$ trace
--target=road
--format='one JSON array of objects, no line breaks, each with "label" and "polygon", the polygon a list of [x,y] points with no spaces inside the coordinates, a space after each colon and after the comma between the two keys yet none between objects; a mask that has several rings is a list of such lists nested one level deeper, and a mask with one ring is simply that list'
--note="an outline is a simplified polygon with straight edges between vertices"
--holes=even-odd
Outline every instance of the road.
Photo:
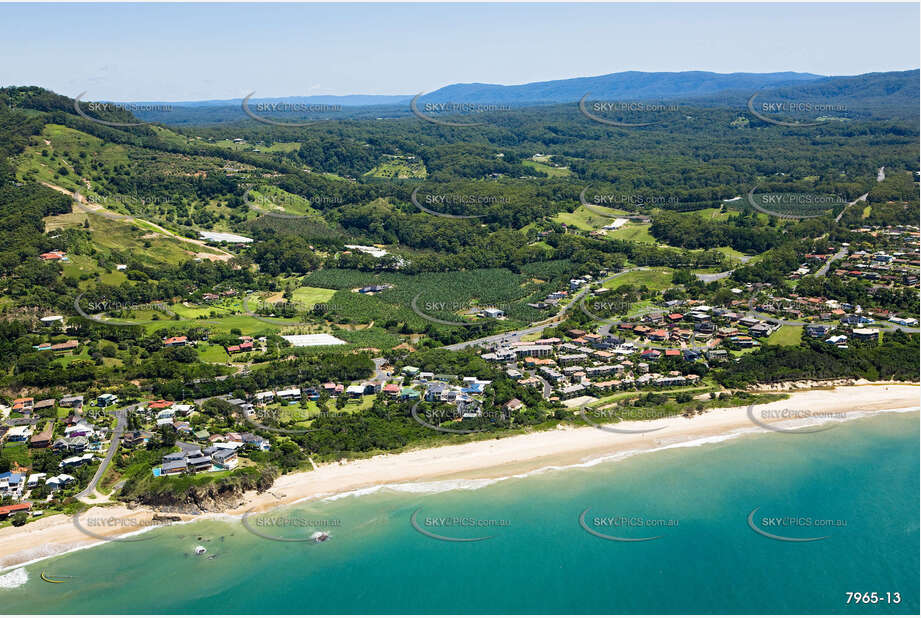
[{"label": "road", "polygon": [[835,219],[836,223],[839,222],[844,213],[851,207],[855,204],[860,201],[864,201],[868,198],[868,193],[865,193],[846,205]]},{"label": "road", "polygon": [[75,498],[80,499],[92,496],[95,492],[96,487],[110,464],[119,447],[121,438],[127,424],[127,412],[136,409],[140,404],[134,404],[129,406],[115,410],[114,413],[117,420],[108,451],[96,471],[88,486],[82,491],[75,495]]},{"label": "road", "polygon": [[829,269],[833,261],[839,260],[843,258],[848,255],[848,250],[846,247],[842,247],[838,252],[833,255],[830,259],[825,262],[821,268],[811,276],[825,276]]}]

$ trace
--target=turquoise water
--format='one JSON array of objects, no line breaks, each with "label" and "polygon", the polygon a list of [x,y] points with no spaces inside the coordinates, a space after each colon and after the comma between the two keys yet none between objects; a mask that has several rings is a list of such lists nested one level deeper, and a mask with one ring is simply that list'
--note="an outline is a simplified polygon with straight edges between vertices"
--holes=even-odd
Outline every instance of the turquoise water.
[{"label": "turquoise water", "polygon": [[[689,448],[675,448],[591,466],[549,472],[499,482],[479,489],[421,493],[386,491],[288,507],[271,514],[306,520],[326,519],[331,537],[326,543],[270,541],[249,533],[239,521],[209,521],[165,529],[149,541],[110,543],[27,566],[28,582],[14,589],[0,589],[0,607],[4,613],[719,613],[917,613],[919,609],[919,416],[916,412],[870,417],[841,424],[828,431],[806,435],[760,434]],[[900,605],[846,605],[847,592],[901,593]],[[834,520],[836,526],[776,527],[760,518],[788,515]],[[250,527],[271,536],[305,538],[319,526],[264,526],[249,518]],[[614,515],[664,521],[673,525],[634,527],[596,525],[594,517]],[[755,533],[748,525],[749,512],[759,507],[756,524],[775,535],[802,538],[829,536],[816,542],[781,542]],[[579,526],[579,514],[590,507],[586,525],[600,533],[623,537],[662,536],[647,542],[617,542],[593,536]],[[457,516],[488,520],[483,526],[438,526],[426,518]],[[493,537],[479,542],[449,542],[430,538],[411,527],[410,518],[418,508],[416,523],[426,532],[458,538]],[[51,577],[71,576],[61,585],[40,580],[43,570]],[[204,557],[191,555],[198,544],[208,548]]]}]

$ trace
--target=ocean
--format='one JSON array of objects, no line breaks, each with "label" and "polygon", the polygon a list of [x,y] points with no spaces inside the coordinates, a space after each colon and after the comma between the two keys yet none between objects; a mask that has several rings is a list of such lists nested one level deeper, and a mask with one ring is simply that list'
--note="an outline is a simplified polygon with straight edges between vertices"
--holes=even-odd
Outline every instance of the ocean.
[{"label": "ocean", "polygon": [[[913,411],[869,416],[809,434],[758,433],[713,440],[564,469],[552,469],[490,483],[439,482],[414,484],[306,502],[251,517],[215,519],[162,528],[131,538],[61,555],[0,574],[0,607],[4,613],[491,613],[919,613],[919,413]],[[310,539],[317,530],[330,534],[324,543]]]}]

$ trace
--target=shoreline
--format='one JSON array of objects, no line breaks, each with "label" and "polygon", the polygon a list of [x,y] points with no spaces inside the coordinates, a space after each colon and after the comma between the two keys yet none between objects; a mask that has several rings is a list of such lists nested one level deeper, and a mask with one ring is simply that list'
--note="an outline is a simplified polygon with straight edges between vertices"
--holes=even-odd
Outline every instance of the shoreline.
[{"label": "shoreline", "polygon": [[[179,516],[183,524],[205,519],[242,517],[247,512],[261,512],[310,500],[329,500],[401,486],[405,491],[431,491],[479,487],[506,479],[553,469],[593,465],[642,453],[734,439],[739,436],[770,431],[752,422],[745,407],[717,408],[690,418],[681,416],[652,420],[618,422],[616,428],[637,433],[615,433],[591,427],[567,427],[488,440],[378,455],[370,458],[322,465],[316,470],[281,475],[266,493],[247,492],[238,506],[221,512]],[[789,399],[753,406],[756,413],[768,410],[807,410],[822,417],[819,422],[844,422],[869,415],[919,408],[921,385],[888,383],[848,386],[789,392]],[[0,530],[0,575],[47,558],[111,541],[88,536],[74,525],[72,516],[57,514],[19,528],[9,527]],[[112,539],[136,535],[148,529],[155,510],[120,505],[91,507],[80,519],[105,518],[119,531]],[[805,424],[785,422],[774,423],[784,429]]]}]

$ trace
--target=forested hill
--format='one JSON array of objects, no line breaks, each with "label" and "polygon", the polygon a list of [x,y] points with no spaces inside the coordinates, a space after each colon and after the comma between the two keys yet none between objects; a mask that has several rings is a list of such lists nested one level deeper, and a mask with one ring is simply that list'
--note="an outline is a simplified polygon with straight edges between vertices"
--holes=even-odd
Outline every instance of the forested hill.
[{"label": "forested hill", "polygon": [[600,76],[548,81],[511,86],[488,84],[456,84],[447,86],[422,97],[421,101],[432,102],[497,103],[502,104],[553,103],[576,102],[590,92],[593,100],[607,99],[624,100],[659,100],[695,97],[728,90],[756,90],[768,87],[822,79],[819,75],[789,72],[758,74],[754,73],[741,73],[723,74],[700,71],[674,72],[657,72],[653,73],[630,71]]}]

